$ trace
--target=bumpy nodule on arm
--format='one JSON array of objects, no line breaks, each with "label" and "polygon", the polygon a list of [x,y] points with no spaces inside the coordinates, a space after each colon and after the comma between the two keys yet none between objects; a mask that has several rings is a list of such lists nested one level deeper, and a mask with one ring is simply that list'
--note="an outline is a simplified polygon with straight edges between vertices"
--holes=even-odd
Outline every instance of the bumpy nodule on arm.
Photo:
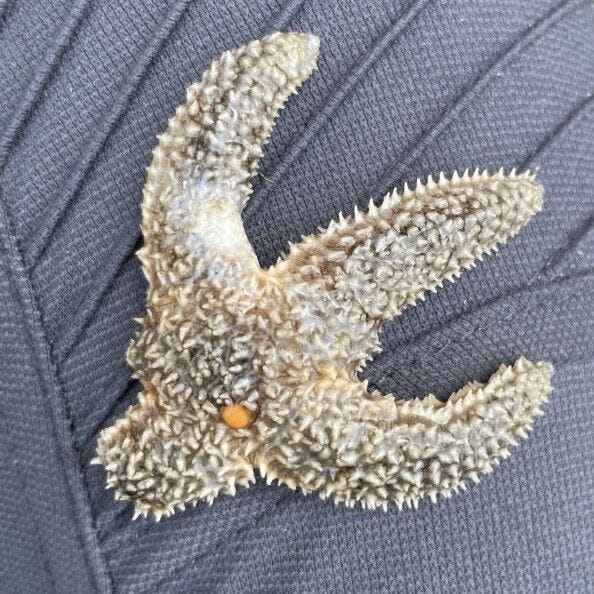
[{"label": "bumpy nodule on arm", "polygon": [[254,468],[268,479],[339,501],[371,507],[417,503],[422,496],[449,495],[469,480],[489,471],[531,427],[551,389],[551,368],[520,358],[513,366],[503,366],[484,384],[470,383],[443,403],[431,395],[409,401],[369,391],[356,375],[379,346],[380,324],[468,268],[520,230],[542,206],[542,189],[530,174],[457,174],[388,195],[380,206],[371,203],[368,212],[342,218],[320,234],[305,238],[270,270],[261,270],[243,229],[240,214],[251,192],[250,181],[278,110],[314,69],[319,44],[314,36],[296,33],[277,33],[222,56],[187,93],[187,102],[177,110],[154,152],[144,192],[142,228],[146,243],[139,253],[149,284],[147,311],[126,355],[143,388],[136,405],[99,436],[96,461],[106,468],[108,486],[115,489],[117,498],[132,501],[137,514],[168,515],[190,503],[210,502],[254,481]]}]

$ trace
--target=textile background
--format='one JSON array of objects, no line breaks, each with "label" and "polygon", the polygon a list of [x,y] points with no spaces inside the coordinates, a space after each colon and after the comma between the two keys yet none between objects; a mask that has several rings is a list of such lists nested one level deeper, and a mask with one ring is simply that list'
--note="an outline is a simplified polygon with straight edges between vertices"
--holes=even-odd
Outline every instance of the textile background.
[{"label": "textile background", "polygon": [[[587,592],[594,582],[594,406],[594,230],[594,38],[591,0],[435,0],[0,0],[0,591],[35,592]],[[364,372],[373,385],[404,398],[432,391],[443,397],[471,379],[485,380],[499,365],[521,355],[553,362],[555,392],[533,432],[496,471],[457,497],[402,512],[352,510],[261,482],[233,498],[221,497],[210,507],[201,505],[157,524],[150,520],[131,521],[131,509],[105,490],[103,469],[90,465],[98,433],[133,403],[138,390],[123,357],[145,299],[145,286],[134,252],[139,244],[139,205],[145,170],[157,135],[192,83],[220,53],[277,29],[311,31],[322,37],[320,68],[281,114],[243,220],[262,264],[273,263],[292,241],[396,186],[431,173],[478,167],[534,167],[546,189],[544,209],[520,235],[463,277],[388,324],[382,336],[384,350]]]}]

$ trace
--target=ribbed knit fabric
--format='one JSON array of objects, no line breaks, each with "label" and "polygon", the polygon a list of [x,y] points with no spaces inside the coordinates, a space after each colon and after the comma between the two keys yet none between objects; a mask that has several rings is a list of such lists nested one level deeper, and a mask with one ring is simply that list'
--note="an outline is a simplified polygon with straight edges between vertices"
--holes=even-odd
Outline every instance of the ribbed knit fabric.
[{"label": "ribbed knit fabric", "polygon": [[[0,592],[591,592],[594,584],[594,276],[594,38],[591,0],[501,0],[497,2],[395,0],[0,0]],[[443,397],[473,378],[484,380],[500,365],[521,355],[553,362],[555,392],[532,433],[495,472],[453,499],[402,512],[351,510],[276,486],[258,485],[161,521],[131,520],[131,509],[105,490],[103,469],[90,465],[98,433],[134,402],[138,388],[124,361],[124,351],[144,306],[145,286],[134,252],[139,242],[139,207],[145,169],[157,136],[193,81],[223,52],[277,29],[310,31],[322,37],[320,68],[280,116],[243,220],[262,264],[271,264],[291,241],[397,185],[439,171],[520,166],[537,169],[546,191],[544,211],[498,253],[387,325],[382,336],[384,350],[364,372],[373,385],[404,398],[433,391]]]}]

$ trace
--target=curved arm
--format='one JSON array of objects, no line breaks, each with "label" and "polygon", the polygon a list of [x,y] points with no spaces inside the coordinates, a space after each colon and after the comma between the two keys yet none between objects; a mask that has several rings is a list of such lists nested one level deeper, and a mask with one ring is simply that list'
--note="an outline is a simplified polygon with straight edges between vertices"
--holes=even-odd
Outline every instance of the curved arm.
[{"label": "curved arm", "polygon": [[502,365],[485,384],[471,382],[443,402],[431,395],[413,400],[396,400],[391,395],[369,394],[363,384],[351,381],[338,375],[324,377],[301,407],[294,425],[284,438],[287,443],[299,443],[290,460],[278,465],[273,454],[264,448],[256,462],[262,473],[308,492],[319,490],[323,496],[353,504],[357,501],[369,507],[384,506],[391,502],[416,505],[419,499],[426,495],[434,499],[438,493],[447,496],[469,479],[477,481],[479,475],[490,471],[499,460],[508,456],[508,448],[531,429],[534,417],[541,414],[541,407],[551,390],[551,367],[545,363],[535,363],[521,358],[512,366]]},{"label": "curved arm", "polygon": [[201,82],[188,87],[186,103],[177,109],[153,153],[153,159],[148,171],[142,207],[142,229],[146,243],[138,254],[149,282],[153,287],[161,280],[196,273],[197,260],[207,265],[202,272],[220,274],[220,269],[233,264],[243,268],[258,267],[257,260],[243,229],[241,212],[251,191],[250,179],[256,168],[263,146],[271,132],[275,116],[290,95],[310,75],[316,64],[319,42],[315,36],[298,33],[276,33],[231,52],[227,52],[206,71]]}]

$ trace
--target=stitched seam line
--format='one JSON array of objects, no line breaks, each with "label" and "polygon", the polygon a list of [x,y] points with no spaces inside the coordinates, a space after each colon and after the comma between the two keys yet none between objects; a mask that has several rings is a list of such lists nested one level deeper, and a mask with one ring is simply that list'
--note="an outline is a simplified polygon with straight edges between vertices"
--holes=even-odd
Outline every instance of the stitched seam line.
[{"label": "stitched seam line", "polygon": [[[59,34],[58,39],[48,59],[38,68],[23,97],[8,123],[0,144],[0,173],[5,169],[9,152],[28,116],[38,102],[43,90],[54,74],[60,58],[67,47],[87,12],[91,0],[79,0]],[[80,473],[80,468],[73,468],[69,473],[65,461],[62,467],[66,475],[66,482],[71,495],[70,501],[74,514],[76,528],[83,543],[85,561],[87,565],[87,570],[98,590],[101,583],[105,585],[107,590],[111,590],[111,580],[108,570],[97,543],[94,527]],[[32,305],[30,317],[23,311],[25,322],[41,328],[40,319],[35,305],[36,301],[28,278],[22,267],[21,258],[15,243],[10,220],[0,194],[0,221],[6,225],[8,249],[12,254],[16,270],[12,270],[9,256],[7,267],[13,293],[18,293],[15,278],[22,281],[26,297],[14,296],[18,303],[22,303],[24,311],[28,302]],[[41,342],[31,330],[30,334],[37,350],[33,358],[37,367],[40,380],[44,385],[48,380],[39,368],[40,363],[38,356],[44,358]],[[58,440],[55,416],[52,414],[52,427],[58,455],[61,455],[61,448],[69,447]],[[90,543],[85,539],[82,528],[83,524],[89,526],[91,534],[96,538]],[[80,515],[76,508],[76,494],[82,493]],[[41,534],[34,514],[32,518],[36,533]],[[46,362],[48,374],[51,378],[52,370],[49,358]],[[49,560],[45,551],[44,563],[49,567]],[[70,478],[70,473],[76,475],[78,470],[78,476]],[[10,7],[9,1],[2,8]],[[47,389],[48,396],[54,391]],[[71,442],[71,450],[76,451]],[[45,349],[49,345],[45,340]],[[64,411],[63,419],[67,418]],[[44,357],[50,357],[47,352]]]},{"label": "stitched seam line", "polygon": [[[461,344],[484,327],[481,323],[476,323],[469,328],[465,333],[450,340],[436,348],[432,349],[430,353],[425,353],[423,357],[416,359],[414,356],[406,362],[416,365],[420,365],[426,362],[430,355],[439,354],[455,344]],[[535,316],[543,308],[551,304],[549,300],[543,301],[534,301],[529,307],[522,309],[520,313],[516,308],[506,315],[499,319],[502,321],[506,321],[510,320],[519,313],[525,316]],[[591,279],[594,273],[593,269],[573,276],[560,277],[544,285],[548,286],[551,284],[559,284],[576,280],[583,281]],[[562,300],[557,302],[558,306],[578,297],[573,293],[568,295]],[[391,370],[385,369],[383,371],[386,376],[395,379],[394,373]]]},{"label": "stitched seam line", "polygon": [[289,22],[292,19],[300,12],[306,0],[289,0],[279,13],[272,23],[269,24],[266,29],[268,35],[285,27]]},{"label": "stitched seam line", "polygon": [[[303,7],[305,0],[290,0],[283,8],[272,24],[267,25],[265,31],[271,31],[284,28],[288,23]],[[126,250],[125,253],[125,259],[120,262],[113,272],[108,283],[100,293],[99,297],[94,304],[88,317],[90,318],[101,298],[108,289],[116,275],[123,265],[133,254]],[[68,355],[79,339],[86,324],[76,333],[72,342],[68,344],[62,352],[64,357]],[[117,405],[120,399],[118,398],[109,409],[103,420],[105,420]],[[127,383],[126,392],[132,387],[135,382],[131,380]],[[128,512],[128,508],[123,508],[121,513],[118,516]],[[142,239],[138,236],[135,240],[135,246]],[[89,440],[93,438],[95,434],[91,434],[88,438]]]},{"label": "stitched seam line", "polygon": [[79,0],[74,10],[58,35],[58,39],[47,61],[40,65],[19,104],[19,108],[15,111],[6,126],[4,135],[0,144],[0,173],[5,168],[10,149],[27,118],[39,100],[44,89],[54,74],[60,58],[69,45],[72,38],[83,19],[92,0]]},{"label": "stitched seam line", "polygon": [[245,210],[248,218],[256,212],[261,204],[276,186],[292,164],[305,149],[331,116],[338,108],[352,93],[363,76],[381,57],[400,32],[411,23],[428,3],[428,0],[413,0],[408,8],[391,23],[384,33],[373,43],[371,48],[361,53],[366,57],[362,62],[356,61],[346,78],[340,80],[325,100],[324,105],[310,120],[296,142],[286,150],[284,154],[280,157],[279,164],[259,193],[255,194],[248,203]]},{"label": "stitched seam line", "polygon": [[81,160],[80,164],[66,183],[61,202],[57,207],[50,205],[46,210],[42,218],[45,224],[44,228],[37,228],[27,243],[29,247],[24,256],[26,267],[31,268],[36,265],[47,247],[58,225],[69,209],[88,172],[96,161],[110,133],[125,113],[130,101],[135,94],[147,71],[163,44],[173,32],[178,21],[186,10],[190,0],[179,0],[167,16],[164,25],[157,32],[153,40],[145,49],[136,64],[125,88],[112,110],[105,114],[102,120],[98,125],[98,133],[85,148],[85,153]]},{"label": "stitched seam line", "polygon": [[[139,234],[124,244],[124,250],[114,258],[116,265],[107,267],[107,274],[101,275],[93,284],[88,292],[93,297],[84,303],[75,314],[74,319],[69,325],[70,330],[65,330],[62,338],[56,348],[56,355],[59,361],[65,360],[78,342],[102,299],[113,283],[117,275],[129,259],[133,257],[136,250],[141,244],[142,238]],[[265,32],[284,28],[288,23],[302,8],[306,0],[290,0],[277,16],[272,24],[266,25]]]},{"label": "stitched seam line", "polygon": [[[271,512],[271,508],[266,508],[244,525],[237,531],[220,539],[206,550],[188,560],[183,565],[164,576],[142,593],[154,591],[158,591],[158,587],[167,582],[172,575],[177,575],[187,567],[205,557],[212,551],[229,542],[238,535],[243,533],[254,527],[261,519]],[[594,272],[594,270],[590,270],[583,274],[565,278],[561,277],[557,280],[564,282],[578,278],[591,278]],[[548,301],[535,303],[530,310],[522,310],[524,313],[528,311],[532,314],[536,313],[538,309],[548,305]],[[290,492],[282,496],[273,503],[271,507],[275,508],[296,493]],[[462,340],[477,330],[481,326],[477,326],[455,341]],[[563,303],[576,296],[574,295],[568,295],[561,303]],[[517,313],[514,309],[505,319],[513,317]]]},{"label": "stitched seam line", "polygon": [[[585,101],[581,101],[573,108],[567,114],[555,128],[553,132],[544,139],[536,150],[527,158],[523,161],[522,168],[528,168],[552,147],[553,143],[570,131],[588,114],[587,107],[594,105],[593,98],[588,96]],[[585,225],[581,227],[576,236],[572,237],[569,244],[560,246],[528,280],[523,288],[530,288],[548,269],[559,261],[565,255],[566,251],[579,241],[591,228],[594,216],[594,211],[587,219]],[[447,322],[441,326],[415,336],[405,344],[398,345],[401,347],[413,344],[418,340],[450,323]],[[506,297],[508,295],[498,295],[487,301],[474,306],[481,307],[495,302]],[[383,358],[381,354],[373,360],[383,369],[380,362]],[[457,317],[469,314],[469,309],[459,313]],[[522,287],[515,292],[520,292]]]},{"label": "stitched seam line", "polygon": [[[125,260],[116,269],[101,292],[90,291],[96,296],[89,308],[84,310],[85,314],[83,323],[77,324],[73,324],[74,330],[71,334],[67,335],[65,341],[58,343],[55,353],[61,363],[67,357],[78,342],[88,323],[88,320],[97,307],[112,284],[117,274],[121,269],[123,265],[127,262],[134,256],[133,252],[127,251]],[[587,108],[592,106],[594,97],[589,95],[582,101],[578,103],[544,140],[534,153],[523,161],[520,170],[529,167],[530,163],[535,161],[554,140],[568,129],[572,128],[584,117],[588,114]],[[113,407],[106,413],[104,420],[108,417]],[[139,245],[139,241],[135,241],[135,247]],[[117,406],[117,399],[113,406]]]},{"label": "stitched seam line", "polygon": [[407,167],[419,157],[427,146],[442,134],[458,115],[466,109],[474,98],[481,92],[494,77],[498,68],[511,62],[518,54],[532,45],[545,33],[556,24],[565,16],[589,2],[589,0],[563,0],[539,19],[536,24],[527,28],[517,36],[513,42],[497,54],[478,74],[474,79],[464,87],[453,102],[429,128],[427,132],[421,136],[395,160],[395,164],[387,169],[376,186],[373,193],[377,195],[382,195],[390,189],[396,181],[402,178]]},{"label": "stitched seam line", "polygon": [[[582,116],[588,113],[583,109],[592,104],[591,97],[578,104],[577,108],[572,109],[569,113],[556,128],[555,131],[544,140],[536,151],[524,162],[528,165],[547,151],[555,140],[564,136],[564,134],[572,130],[573,126],[579,122]],[[559,260],[565,254],[567,246],[564,244],[557,249],[533,275],[529,278],[524,287],[520,288],[517,292],[518,293],[525,289],[530,289],[539,278],[546,273],[550,266]],[[444,350],[450,346],[450,344],[458,340],[454,337],[451,341],[437,347],[426,353],[419,359],[415,359],[416,363],[423,363],[431,356]],[[594,210],[588,218],[585,226],[580,231],[577,238],[577,241],[587,233],[591,228],[592,222],[594,218]],[[479,304],[478,307],[482,307],[486,305],[492,304],[506,297],[508,295],[500,295],[485,303]],[[478,325],[471,330],[474,332],[479,329]],[[411,342],[414,342],[423,335],[414,338]],[[570,243],[571,245],[576,242],[575,238]],[[556,277],[553,277],[550,281],[554,281]],[[461,314],[463,315],[469,313],[468,311]]]},{"label": "stitched seam line", "polygon": [[[83,550],[89,576],[97,591],[111,591],[111,581],[98,544],[78,456],[78,452],[74,444],[73,434],[65,402],[55,366],[52,361],[48,342],[46,338],[32,285],[24,269],[4,203],[0,199],[0,226],[5,228],[5,241],[7,249],[7,267],[16,291],[14,297],[21,306],[22,313],[33,347],[33,359],[40,383],[47,397],[43,404],[49,405],[50,410],[52,434],[61,468],[64,473],[75,525]],[[60,432],[57,426],[60,420],[65,425]]]},{"label": "stitched seam line", "polygon": [[[41,230],[37,229],[29,241],[30,248],[25,254],[25,264],[29,267],[34,267],[45,251],[59,223],[68,211],[89,170],[91,169],[110,133],[127,110],[129,103],[134,96],[158,52],[174,30],[177,23],[189,5],[190,0],[180,0],[167,17],[165,25],[156,35],[154,40],[145,50],[135,66],[126,89],[120,96],[120,100],[104,118],[99,125],[99,133],[87,147],[87,154],[83,157],[81,166],[77,167],[74,173],[67,182],[65,190],[62,195],[63,200],[58,209],[51,209],[44,218],[46,225]],[[296,12],[304,0],[291,0],[288,6],[288,17]],[[283,10],[277,23],[282,24],[285,15]]]},{"label": "stitched seam line", "polygon": [[[122,267],[134,254],[128,249],[125,250],[126,258],[120,262],[116,268],[107,275],[107,283],[97,292],[96,297],[81,313],[77,318],[82,318],[82,323],[74,323],[75,332],[68,337],[64,345],[59,351],[62,360],[66,358],[77,343],[96,309],[106,292],[112,284],[118,272]],[[269,32],[284,28],[288,23],[303,7],[305,0],[289,0],[276,17],[273,22],[267,25],[263,30]],[[113,404],[109,408],[102,421],[106,420],[122,398],[117,398]],[[131,378],[126,387],[125,393],[132,389],[135,382]],[[134,245],[137,246],[141,241],[142,237],[134,237]],[[128,508],[124,507],[118,515],[118,517],[129,512]],[[87,436],[87,442],[95,437],[95,431]]]},{"label": "stitched seam line", "polygon": [[97,434],[106,423],[121,400],[125,399],[136,387],[137,380],[129,376],[124,387],[118,386],[114,391],[117,396],[116,397],[97,423],[93,427],[88,430],[86,435],[82,436],[82,449],[84,450],[90,446],[92,441],[96,438]]},{"label": "stitched seam line", "polygon": [[532,154],[525,158],[518,169],[521,170],[534,166],[536,160],[543,154],[545,154],[548,148],[558,137],[562,135],[569,129],[573,128],[575,124],[590,113],[587,109],[594,105],[594,96],[590,93],[573,107],[552,131],[541,143]]}]

